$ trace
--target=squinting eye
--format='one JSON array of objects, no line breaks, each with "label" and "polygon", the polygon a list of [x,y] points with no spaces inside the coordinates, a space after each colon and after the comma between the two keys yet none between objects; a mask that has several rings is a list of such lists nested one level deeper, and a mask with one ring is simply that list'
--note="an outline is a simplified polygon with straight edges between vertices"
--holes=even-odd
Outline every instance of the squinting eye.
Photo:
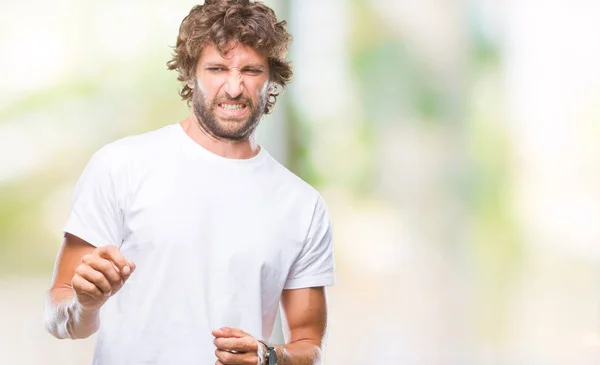
[{"label": "squinting eye", "polygon": [[262,70],[254,69],[249,69],[244,72],[250,75],[258,75],[262,73]]},{"label": "squinting eye", "polygon": [[216,67],[212,67],[207,69],[209,70],[209,71],[213,73],[218,73],[224,71],[224,69],[222,68]]}]

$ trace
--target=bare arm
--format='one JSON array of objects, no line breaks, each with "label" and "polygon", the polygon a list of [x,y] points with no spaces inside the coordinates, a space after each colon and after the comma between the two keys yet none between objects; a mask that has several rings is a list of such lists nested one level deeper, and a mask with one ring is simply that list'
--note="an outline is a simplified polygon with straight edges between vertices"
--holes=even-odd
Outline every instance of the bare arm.
[{"label": "bare arm", "polygon": [[109,246],[97,248],[85,241],[71,234],[66,234],[62,245],[57,255],[51,287],[47,294],[45,305],[44,321],[47,331],[59,339],[70,338],[86,338],[96,332],[99,326],[99,310],[109,297],[118,291],[135,267],[133,263],[125,259],[114,246]]},{"label": "bare arm", "polygon": [[[281,299],[282,307],[282,321],[284,325],[285,336],[287,344],[275,347],[277,352],[278,365],[317,365],[321,363],[323,355],[323,341],[325,336],[327,311],[326,302],[326,293],[324,287],[283,290]],[[211,331],[215,338],[214,343],[216,347],[215,354],[218,359],[215,365],[237,365],[242,364],[253,365],[259,363],[259,346],[265,347],[249,334],[237,328],[225,327]]]},{"label": "bare arm", "polygon": [[323,351],[323,343],[326,333],[327,312],[326,289],[322,287],[284,290],[281,297],[282,311],[282,319],[284,334],[287,344],[280,346],[276,346],[278,357],[278,365],[314,365],[322,363]]}]

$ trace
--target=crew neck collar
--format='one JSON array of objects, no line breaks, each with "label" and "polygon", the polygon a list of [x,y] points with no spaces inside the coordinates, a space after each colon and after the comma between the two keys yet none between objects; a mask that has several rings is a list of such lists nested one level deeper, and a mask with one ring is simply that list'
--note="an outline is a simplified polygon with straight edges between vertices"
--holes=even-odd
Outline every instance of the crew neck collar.
[{"label": "crew neck collar", "polygon": [[186,133],[180,123],[171,124],[172,127],[179,136],[189,148],[202,157],[217,163],[240,166],[255,166],[261,164],[269,153],[261,146],[259,146],[259,152],[253,157],[245,159],[227,158],[211,152],[195,141]]}]

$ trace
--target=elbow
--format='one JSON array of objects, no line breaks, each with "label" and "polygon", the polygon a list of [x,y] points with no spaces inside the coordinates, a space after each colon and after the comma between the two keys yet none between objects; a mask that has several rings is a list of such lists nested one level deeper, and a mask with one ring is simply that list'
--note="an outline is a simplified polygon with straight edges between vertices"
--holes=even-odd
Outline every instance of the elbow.
[{"label": "elbow", "polygon": [[66,328],[66,320],[61,320],[59,313],[59,308],[49,301],[46,301],[43,320],[46,331],[53,336],[58,339],[66,339],[70,337]]},{"label": "elbow", "polygon": [[47,332],[57,339],[84,339],[89,337],[96,332],[97,328],[91,330],[91,331],[82,333],[74,331],[70,324],[70,321],[61,319],[60,316],[53,315],[49,315],[46,313],[44,317],[44,326]]},{"label": "elbow", "polygon": [[320,345],[316,345],[314,351],[314,364],[322,364],[324,359],[324,350],[322,346]]},{"label": "elbow", "polygon": [[95,320],[81,322],[81,319],[77,309],[73,306],[73,302],[54,303],[52,300],[47,300],[44,313],[44,325],[47,332],[58,339],[84,339],[89,337],[96,333],[99,328],[99,322]]},{"label": "elbow", "polygon": [[89,335],[82,337],[76,336],[71,326],[72,320],[69,308],[69,302],[59,303],[54,302],[50,295],[46,299],[43,320],[44,326],[47,332],[57,339],[72,339],[89,337]]},{"label": "elbow", "polygon": [[44,326],[47,332],[57,339],[64,339],[69,338],[68,333],[65,332],[67,331],[62,331],[58,328],[60,327],[57,322],[55,318],[52,318],[46,315],[44,317]]},{"label": "elbow", "polygon": [[53,336],[58,339],[62,339],[66,338],[65,334],[59,331],[60,311],[60,307],[54,300],[52,294],[52,290],[47,292],[44,305],[43,319],[43,323],[46,331]]}]

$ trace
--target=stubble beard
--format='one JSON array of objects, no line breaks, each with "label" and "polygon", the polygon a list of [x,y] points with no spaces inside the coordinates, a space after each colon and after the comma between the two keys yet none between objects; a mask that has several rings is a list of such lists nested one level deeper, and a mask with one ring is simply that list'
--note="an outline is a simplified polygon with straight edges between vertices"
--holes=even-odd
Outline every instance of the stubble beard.
[{"label": "stubble beard", "polygon": [[[249,139],[254,132],[264,114],[267,99],[267,95],[260,95],[258,100],[259,102],[256,107],[249,98],[245,98],[241,95],[237,98],[232,99],[225,96],[217,96],[210,106],[207,106],[205,97],[195,80],[196,84],[193,93],[192,103],[194,115],[195,115],[200,128],[204,130],[214,137],[221,139],[233,141],[240,141]],[[251,112],[245,120],[235,117],[218,119],[215,112],[218,104],[227,100],[232,103],[243,102]]]}]

